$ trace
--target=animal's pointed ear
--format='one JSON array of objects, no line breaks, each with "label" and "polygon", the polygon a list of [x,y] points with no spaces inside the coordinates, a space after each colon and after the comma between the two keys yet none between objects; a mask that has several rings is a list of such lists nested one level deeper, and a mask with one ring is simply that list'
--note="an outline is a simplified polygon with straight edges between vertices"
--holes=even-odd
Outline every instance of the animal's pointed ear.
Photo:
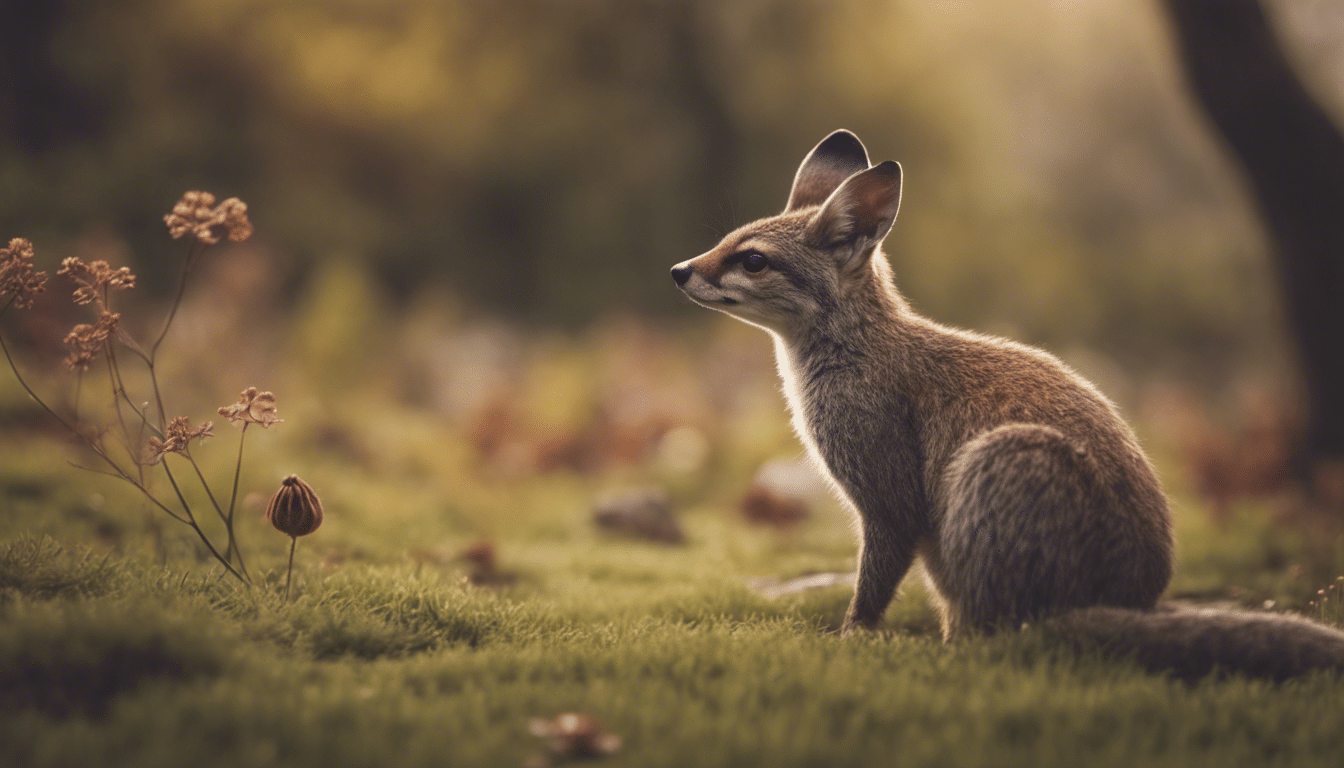
[{"label": "animal's pointed ear", "polygon": [[842,129],[834,132],[821,141],[804,159],[797,172],[785,212],[821,204],[848,178],[854,174],[868,169],[870,165],[866,150],[858,138],[851,132]]},{"label": "animal's pointed ear", "polygon": [[845,252],[853,257],[867,256],[886,236],[892,228],[900,206],[902,181],[901,165],[893,161],[885,162],[850,177],[833,192],[808,224],[806,234],[808,241],[821,249],[835,249],[846,245]]}]

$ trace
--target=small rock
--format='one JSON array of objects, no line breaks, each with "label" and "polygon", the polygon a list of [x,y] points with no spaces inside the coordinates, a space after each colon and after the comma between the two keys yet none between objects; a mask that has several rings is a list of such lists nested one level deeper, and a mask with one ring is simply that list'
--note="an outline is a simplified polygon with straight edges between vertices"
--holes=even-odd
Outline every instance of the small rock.
[{"label": "small rock", "polygon": [[611,496],[599,501],[593,515],[594,525],[606,531],[665,544],[684,544],[685,537],[672,514],[670,502],[664,492],[656,490],[626,492]]}]

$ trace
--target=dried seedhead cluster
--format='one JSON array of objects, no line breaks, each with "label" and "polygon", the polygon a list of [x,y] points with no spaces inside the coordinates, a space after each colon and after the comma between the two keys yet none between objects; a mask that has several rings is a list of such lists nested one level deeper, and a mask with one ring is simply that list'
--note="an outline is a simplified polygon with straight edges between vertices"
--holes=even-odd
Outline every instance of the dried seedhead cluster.
[{"label": "dried seedhead cluster", "polygon": [[24,238],[15,238],[9,241],[8,246],[0,250],[0,301],[20,309],[31,308],[37,294],[44,290],[47,277],[46,272],[35,272],[33,268],[34,253],[32,244]]},{"label": "dried seedhead cluster", "polygon": [[70,371],[82,372],[87,370],[90,364],[104,348],[119,326],[120,314],[103,311],[94,324],[78,324],[65,336],[64,343],[70,350],[64,360],[65,365]]},{"label": "dried seedhead cluster", "polygon": [[69,277],[77,286],[73,294],[74,304],[85,305],[96,302],[98,309],[106,311],[108,293],[113,290],[127,290],[135,287],[136,278],[126,266],[114,269],[105,261],[97,260],[87,264],[77,257],[68,257],[62,261],[62,265],[57,274]]},{"label": "dried seedhead cluster", "polygon": [[213,422],[209,421],[203,423],[197,427],[193,428],[188,417],[180,416],[172,419],[165,432],[166,439],[160,440],[152,436],[149,440],[149,448],[147,458],[148,464],[156,464],[165,454],[173,453],[188,454],[190,441],[194,439],[203,439],[207,437],[213,437]]},{"label": "dried seedhead cluster", "polygon": [[270,392],[259,392],[256,387],[250,387],[240,393],[239,403],[219,408],[218,413],[228,419],[231,423],[257,424],[265,428],[284,420],[276,417],[276,403],[274,395]]},{"label": "dried seedhead cluster", "polygon": [[[155,343],[142,347],[121,323],[121,315],[112,309],[112,293],[136,287],[136,276],[126,267],[115,268],[100,259],[88,263],[74,256],[63,260],[58,273],[74,283],[73,303],[92,308],[94,322],[77,324],[63,339],[68,351],[64,366],[82,374],[100,354],[106,359],[115,420],[105,427],[87,423],[89,415],[80,411],[80,378],[76,384],[72,407],[62,413],[44,400],[28,383],[0,336],[0,349],[22,388],[55,420],[76,437],[103,463],[100,471],[132,485],[165,514],[192,529],[205,549],[232,575],[245,583],[252,583],[233,530],[246,427],[252,423],[267,427],[277,423],[275,395],[250,387],[243,392],[238,403],[218,409],[221,415],[243,425],[227,508],[211,488],[190,450],[192,441],[213,436],[213,421],[194,426],[186,415],[170,419],[156,371],[156,355],[169,330],[186,289],[192,261],[223,238],[236,242],[248,239],[253,231],[244,202],[232,197],[219,204],[209,192],[187,192],[164,219],[173,238],[192,237],[175,299]],[[0,251],[0,315],[10,308],[31,309],[36,295],[44,290],[47,274],[33,269],[34,248],[28,240],[16,238]],[[272,520],[281,520],[295,537],[314,530],[321,521],[321,506],[312,490],[292,476],[279,496],[284,514],[272,513]],[[203,528],[179,477],[175,477],[168,454],[178,454],[193,470],[226,531],[222,547]],[[143,362],[153,399],[132,396],[123,373],[125,359]],[[160,467],[172,488],[173,496],[162,496],[152,489],[148,467]],[[132,354],[119,360],[116,351],[120,346]],[[123,449],[131,463],[121,458]]]},{"label": "dried seedhead cluster", "polygon": [[189,236],[204,244],[216,244],[223,238],[236,242],[246,241],[254,231],[247,215],[247,205],[237,198],[229,198],[216,205],[215,197],[211,193],[202,191],[188,191],[164,219],[172,238],[177,239]]}]

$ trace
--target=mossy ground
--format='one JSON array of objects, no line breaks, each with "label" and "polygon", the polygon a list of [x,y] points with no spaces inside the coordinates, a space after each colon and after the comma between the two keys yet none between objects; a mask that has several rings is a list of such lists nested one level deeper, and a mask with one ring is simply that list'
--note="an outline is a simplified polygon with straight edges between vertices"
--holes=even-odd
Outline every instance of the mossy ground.
[{"label": "mossy ground", "polygon": [[[909,586],[880,633],[842,639],[833,633],[849,595],[840,587],[771,601],[748,589],[747,578],[852,567],[849,526],[837,509],[826,509],[791,534],[747,527],[724,505],[691,506],[682,516],[690,544],[676,548],[610,538],[593,531],[586,517],[590,480],[559,473],[498,490],[516,506],[493,530],[503,566],[519,572],[516,585],[493,589],[463,583],[464,563],[405,556],[428,542],[450,553],[475,540],[460,516],[402,501],[395,489],[357,473],[326,478],[330,525],[300,543],[296,597],[287,604],[280,595],[286,539],[250,517],[244,535],[260,585],[248,591],[190,555],[189,539],[168,528],[162,564],[146,541],[144,512],[112,484],[94,482],[107,497],[90,504],[90,479],[52,459],[63,449],[35,440],[38,451],[6,459],[4,541],[0,549],[0,763],[8,765],[294,765],[361,766],[522,765],[542,747],[528,732],[529,718],[574,710],[597,715],[624,743],[610,765],[930,765],[1338,765],[1344,762],[1344,682],[1325,675],[1278,686],[1235,678],[1185,685],[1115,661],[1068,654],[1029,633],[942,646],[918,586]],[[1311,579],[1294,566],[1311,546],[1272,525],[1263,509],[1250,506],[1223,532],[1195,512],[1182,514],[1183,571],[1174,591],[1303,605]]]},{"label": "mossy ground", "polygon": [[[1344,765],[1344,680],[1324,675],[1279,685],[1228,677],[1187,686],[1122,661],[1069,653],[1028,631],[944,646],[917,579],[911,578],[879,633],[841,639],[835,632],[850,594],[840,586],[770,600],[749,588],[749,579],[853,569],[855,547],[849,519],[834,503],[815,502],[812,518],[789,531],[749,526],[736,507],[750,474],[767,459],[797,455],[765,359],[749,377],[733,369],[732,386],[752,397],[727,399],[708,436],[709,456],[689,469],[654,459],[539,468],[496,446],[489,458],[466,427],[381,392],[303,398],[318,386],[290,375],[274,384],[285,424],[248,433],[239,536],[256,584],[244,589],[203,555],[190,533],[114,480],[69,466],[90,461],[50,428],[11,382],[0,384],[5,447],[0,470],[0,766],[362,766],[524,765],[544,748],[529,732],[529,720],[575,710],[597,716],[623,743],[605,764],[637,766],[983,765],[987,766]],[[1339,608],[1309,604],[1344,568],[1344,539],[1280,521],[1270,502],[1242,502],[1219,524],[1182,484],[1178,465],[1167,457],[1162,468],[1174,497],[1180,548],[1174,596],[1291,609],[1344,625]],[[596,391],[581,379],[599,357],[593,347],[542,354],[528,369],[517,424],[546,427],[533,446],[582,431]],[[614,487],[653,483],[666,487],[687,536],[685,546],[667,546],[609,536],[592,527],[593,500]],[[317,533],[299,540],[293,600],[281,598],[289,539],[266,526],[259,506],[289,472],[298,472],[323,498],[327,518]],[[495,588],[471,585],[460,552],[485,538],[516,582]],[[218,436],[195,451],[207,478],[231,479],[237,430],[217,424]],[[668,404],[684,403],[685,382],[669,390]],[[201,491],[187,487],[188,499],[207,509]],[[212,413],[207,395],[189,412]]]}]

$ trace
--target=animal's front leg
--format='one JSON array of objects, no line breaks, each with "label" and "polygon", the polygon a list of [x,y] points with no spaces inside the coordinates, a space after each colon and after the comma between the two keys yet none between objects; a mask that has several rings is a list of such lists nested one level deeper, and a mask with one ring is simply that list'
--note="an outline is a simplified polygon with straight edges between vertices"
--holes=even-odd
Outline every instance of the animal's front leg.
[{"label": "animal's front leg", "polygon": [[842,626],[842,635],[847,635],[858,629],[871,629],[880,622],[899,584],[911,566],[916,550],[914,537],[903,534],[876,516],[864,515],[862,519],[862,532],[855,592]]}]

